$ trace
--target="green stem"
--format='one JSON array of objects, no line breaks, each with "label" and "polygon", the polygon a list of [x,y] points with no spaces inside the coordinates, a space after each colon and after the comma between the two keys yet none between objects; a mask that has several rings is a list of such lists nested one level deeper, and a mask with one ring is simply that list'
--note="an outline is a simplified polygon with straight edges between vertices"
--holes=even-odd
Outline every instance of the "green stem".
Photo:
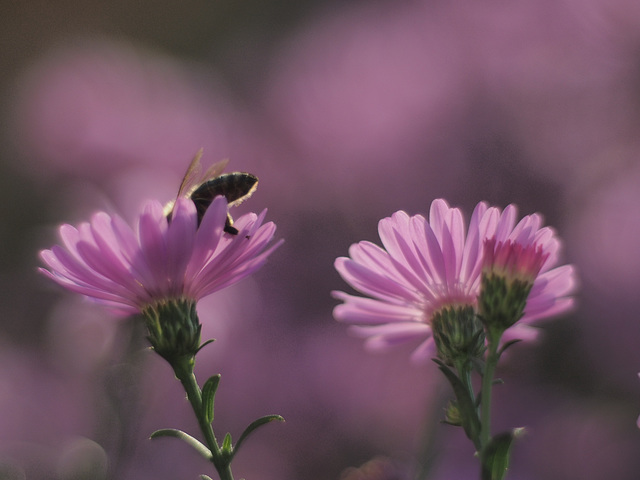
[{"label": "green stem", "polygon": [[481,420],[480,443],[482,449],[489,443],[491,436],[491,420],[492,390],[495,371],[499,357],[498,353],[498,349],[501,333],[497,334],[489,330],[487,337],[488,341],[488,352],[486,361],[484,374],[482,379],[481,402]]},{"label": "green stem", "polygon": [[233,480],[230,463],[223,455],[217,441],[211,424],[205,418],[202,406],[202,393],[195,376],[193,372],[193,364],[194,362],[192,357],[186,357],[172,363],[175,375],[184,387],[188,399],[196,416],[201,430],[204,436],[207,446],[211,452],[211,460],[220,476],[220,480]]}]

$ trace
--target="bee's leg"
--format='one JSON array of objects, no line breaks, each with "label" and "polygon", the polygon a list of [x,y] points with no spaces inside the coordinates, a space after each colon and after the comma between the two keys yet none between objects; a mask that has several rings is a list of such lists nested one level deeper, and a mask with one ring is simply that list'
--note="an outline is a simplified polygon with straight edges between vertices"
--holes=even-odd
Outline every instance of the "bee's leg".
[{"label": "bee's leg", "polygon": [[238,229],[233,226],[233,221],[232,217],[228,214],[227,213],[227,218],[225,224],[224,231],[229,234],[234,235],[238,235],[239,232]]}]

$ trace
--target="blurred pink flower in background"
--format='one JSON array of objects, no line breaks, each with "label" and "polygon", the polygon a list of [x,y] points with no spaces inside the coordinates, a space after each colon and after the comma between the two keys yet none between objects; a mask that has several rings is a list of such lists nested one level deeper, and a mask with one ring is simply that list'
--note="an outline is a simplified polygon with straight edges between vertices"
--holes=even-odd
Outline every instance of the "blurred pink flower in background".
[{"label": "blurred pink flower in background", "polygon": [[146,165],[155,169],[171,167],[191,158],[199,148],[204,148],[210,159],[228,158],[234,138],[235,115],[224,95],[215,95],[221,84],[212,75],[203,73],[203,67],[193,63],[182,62],[152,51],[113,41],[88,40],[54,50],[25,73],[15,106],[17,114],[15,130],[17,147],[30,163],[24,166],[35,174],[41,169],[45,176],[56,170],[77,177],[101,180],[133,165]]},{"label": "blurred pink flower in background", "polygon": [[576,205],[577,214],[569,220],[569,236],[576,244],[574,254],[587,274],[585,278],[585,282],[596,287],[603,293],[622,298],[635,293],[640,282],[640,256],[633,254],[640,238],[640,188],[640,164],[636,158],[635,164],[623,169],[612,171],[596,183],[594,178],[590,184],[582,184],[581,189],[575,193],[578,201]]},{"label": "blurred pink flower in background", "polygon": [[449,207],[443,199],[433,200],[428,221],[422,215],[408,216],[403,210],[379,222],[379,232],[384,249],[366,241],[352,245],[349,251],[351,258],[341,257],[335,261],[336,268],[345,281],[358,291],[374,298],[354,296],[341,292],[334,292],[334,296],[345,303],[335,307],[334,315],[337,320],[352,324],[354,333],[367,338],[367,345],[373,349],[384,349],[396,344],[414,340],[422,341],[411,357],[416,361],[425,362],[435,355],[435,349],[430,324],[433,314],[445,306],[477,306],[486,241],[493,239],[500,244],[507,241],[526,247],[533,246],[541,248],[546,257],[528,298],[523,318],[508,330],[508,339],[517,338],[528,339],[535,337],[535,331],[528,324],[534,320],[559,314],[569,309],[574,302],[570,297],[575,287],[574,271],[572,266],[557,267],[560,242],[551,228],[541,227],[542,217],[537,214],[526,216],[516,225],[516,208],[511,204],[503,211],[480,202],[474,210],[467,233],[461,210]]},{"label": "blurred pink flower in background", "polygon": [[525,366],[514,365],[512,371],[506,372],[506,383],[518,388],[497,388],[497,410],[501,412],[500,423],[505,426],[518,422],[526,427],[526,433],[516,445],[515,451],[518,456],[512,464],[513,471],[524,478],[574,479],[634,478],[640,466],[635,445],[637,434],[633,424],[634,406],[624,401],[611,400],[600,402],[584,402],[584,396],[570,394],[562,385],[554,385],[544,378],[521,380],[531,370]]},{"label": "blurred pink flower in background", "polygon": [[528,441],[531,448],[529,460],[533,458],[537,459],[536,466],[528,470],[539,478],[547,478],[573,480],[589,479],[596,480],[606,480],[612,478],[632,478],[636,476],[639,468],[635,438],[638,433],[633,431],[633,422],[629,422],[627,412],[616,404],[593,406],[586,403],[576,407],[576,402],[570,399],[553,407],[532,432],[536,434]]},{"label": "blurred pink flower in background", "polygon": [[[49,478],[61,465],[65,453],[70,445],[80,438],[89,437],[93,434],[96,423],[94,408],[99,392],[98,384],[85,376],[69,376],[51,367],[35,352],[14,347],[3,342],[0,347],[0,413],[0,475],[6,472],[6,468],[24,472],[25,478]],[[100,470],[94,470],[99,479]]]},{"label": "blurred pink flower in background", "polygon": [[626,390],[632,388],[630,381],[634,378],[640,361],[640,353],[635,344],[640,335],[640,324],[637,317],[637,287],[640,283],[640,256],[638,246],[640,235],[640,166],[636,160],[634,165],[609,172],[607,176],[592,180],[582,185],[576,193],[576,201],[572,215],[568,222],[568,238],[575,246],[572,250],[572,256],[579,265],[584,279],[584,301],[587,314],[581,325],[580,345],[596,354],[598,360],[593,362],[592,370],[596,371]]},{"label": "blurred pink flower in background", "polygon": [[544,0],[539,2],[520,1],[508,3],[494,1],[471,5],[451,4],[451,28],[463,33],[468,59],[498,120],[498,127],[519,149],[512,160],[521,163],[536,175],[570,188],[583,179],[623,165],[618,159],[603,160],[603,156],[629,143],[636,143],[637,112],[635,108],[637,69],[630,57],[637,44],[638,8],[626,0],[611,2],[597,0],[585,2]]},{"label": "blurred pink flower in background", "polygon": [[[54,48],[24,72],[13,95],[10,137],[18,156],[17,166],[37,182],[45,182],[53,204],[64,210],[76,210],[79,218],[89,215],[96,208],[120,211],[123,217],[131,221],[130,211],[135,211],[149,198],[171,199],[176,194],[179,177],[200,147],[210,162],[230,158],[230,169],[254,172],[260,176],[266,170],[278,170],[270,165],[272,154],[263,153],[279,149],[261,131],[240,102],[235,102],[214,70],[204,63],[190,62],[130,43],[93,39]],[[78,196],[91,200],[77,203]]]},{"label": "blurred pink flower in background", "polygon": [[[286,39],[271,64],[264,101],[267,117],[275,130],[292,147],[290,174],[300,178],[305,188],[305,195],[326,207],[331,204],[343,211],[356,212],[361,207],[399,205],[431,188],[446,188],[465,175],[465,164],[458,151],[448,143],[455,126],[466,112],[467,89],[473,81],[467,73],[456,35],[418,3],[386,4],[353,6],[316,16]],[[436,169],[437,175],[421,174]]]}]

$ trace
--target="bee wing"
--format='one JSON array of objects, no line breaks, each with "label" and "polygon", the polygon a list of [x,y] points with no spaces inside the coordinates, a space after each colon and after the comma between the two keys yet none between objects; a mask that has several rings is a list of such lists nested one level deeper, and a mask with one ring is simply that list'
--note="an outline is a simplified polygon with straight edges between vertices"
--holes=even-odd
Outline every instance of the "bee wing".
[{"label": "bee wing", "polygon": [[178,191],[177,198],[178,198],[184,195],[199,182],[201,169],[200,160],[203,153],[203,149],[200,149],[196,154],[190,164],[186,171],[181,183]]},{"label": "bee wing", "polygon": [[201,167],[200,160],[203,154],[203,149],[201,148],[196,154],[192,160],[185,173],[182,180],[175,200],[172,201],[167,204],[164,209],[165,216],[169,217],[173,213],[173,209],[178,198],[182,196],[188,196],[190,191],[196,188],[201,177]]},{"label": "bee wing", "polygon": [[223,159],[209,167],[198,183],[203,183],[217,177],[221,175],[229,161],[229,159]]},{"label": "bee wing", "polygon": [[171,215],[177,199],[181,197],[189,197],[199,186],[208,181],[219,176],[226,166],[229,160],[225,159],[218,162],[208,168],[204,175],[201,174],[201,166],[200,161],[203,154],[203,149],[200,149],[194,157],[186,171],[181,183],[175,200],[170,202],[166,205],[164,210],[167,217]]}]

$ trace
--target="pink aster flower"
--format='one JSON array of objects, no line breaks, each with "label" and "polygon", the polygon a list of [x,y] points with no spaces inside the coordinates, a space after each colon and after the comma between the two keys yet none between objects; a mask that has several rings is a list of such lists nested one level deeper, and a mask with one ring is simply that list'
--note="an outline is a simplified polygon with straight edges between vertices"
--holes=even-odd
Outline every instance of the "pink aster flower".
[{"label": "pink aster flower", "polygon": [[413,340],[421,341],[412,356],[415,361],[423,361],[434,356],[435,347],[431,329],[431,321],[435,314],[446,308],[472,307],[477,310],[485,252],[485,243],[491,241],[501,245],[510,242],[526,249],[533,246],[544,258],[533,283],[522,318],[505,333],[504,339],[516,338],[531,339],[536,331],[527,325],[532,321],[558,314],[569,309],[574,301],[569,296],[575,288],[575,274],[572,266],[557,267],[560,242],[552,228],[541,227],[542,219],[538,214],[526,216],[516,225],[517,208],[511,204],[502,211],[483,202],[479,203],[474,210],[467,231],[461,210],[450,207],[443,199],[436,199],[431,206],[429,220],[420,215],[410,216],[402,210],[380,221],[378,230],[384,249],[366,240],[353,245],[349,249],[350,257],[341,257],[336,260],[335,267],[344,280],[356,290],[369,297],[356,296],[342,292],[333,292],[334,297],[344,302],[334,308],[334,317],[338,320],[352,325],[352,331],[366,339],[369,348],[380,349]]},{"label": "pink aster flower", "polygon": [[126,314],[141,313],[146,309],[172,300],[194,302],[216,291],[235,283],[259,269],[281,241],[268,248],[277,227],[271,222],[263,224],[266,210],[259,215],[247,214],[237,219],[233,224],[239,231],[238,235],[230,235],[223,231],[227,217],[227,203],[225,197],[216,197],[206,212],[198,228],[196,207],[189,199],[178,199],[170,222],[166,217],[161,204],[155,201],[147,203],[134,229],[118,216],[102,212],[95,214],[89,223],[83,223],[77,228],[65,224],[59,229],[63,246],[55,246],[40,253],[41,258],[49,269],[41,268],[41,272],[67,289],[79,293]]}]

